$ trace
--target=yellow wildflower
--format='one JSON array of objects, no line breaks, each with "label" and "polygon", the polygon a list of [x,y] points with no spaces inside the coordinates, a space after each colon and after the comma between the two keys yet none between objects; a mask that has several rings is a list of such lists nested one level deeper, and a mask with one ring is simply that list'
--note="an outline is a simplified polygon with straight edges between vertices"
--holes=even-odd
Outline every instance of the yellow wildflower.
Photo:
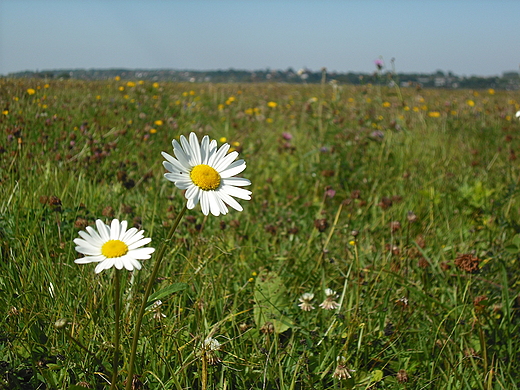
[{"label": "yellow wildflower", "polygon": [[428,114],[428,116],[433,118],[437,118],[441,116],[440,112],[436,111],[430,111]]},{"label": "yellow wildflower", "polygon": [[466,102],[468,106],[472,107],[475,106],[475,102],[472,100],[467,100]]},{"label": "yellow wildflower", "polygon": [[34,95],[36,93],[35,89],[31,88],[29,88],[28,90],[27,88],[27,93],[30,95]]},{"label": "yellow wildflower", "polygon": [[153,88],[159,88],[159,83],[155,82],[152,84]]},{"label": "yellow wildflower", "polygon": [[382,103],[383,107],[387,108],[391,107],[391,103],[386,101]]},{"label": "yellow wildflower", "polygon": [[136,82],[128,81],[126,85],[128,86],[126,87],[135,87],[136,84],[134,83]]},{"label": "yellow wildflower", "polygon": [[273,101],[269,101],[267,104],[268,107],[271,108],[275,108],[277,107],[277,103]]},{"label": "yellow wildflower", "polygon": [[163,125],[163,121],[161,120],[158,120],[154,121],[154,124],[157,126],[161,126]]}]

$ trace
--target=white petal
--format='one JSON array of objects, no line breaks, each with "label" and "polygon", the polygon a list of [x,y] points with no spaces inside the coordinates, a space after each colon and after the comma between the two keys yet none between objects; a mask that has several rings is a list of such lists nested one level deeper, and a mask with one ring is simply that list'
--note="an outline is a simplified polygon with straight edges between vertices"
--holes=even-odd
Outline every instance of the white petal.
[{"label": "white petal", "polygon": [[194,152],[192,149],[190,144],[184,136],[181,136],[180,139],[182,148],[188,158],[188,159],[189,166],[192,166],[197,165],[193,163],[193,160]]},{"label": "white petal", "polygon": [[215,216],[221,215],[220,214],[220,208],[217,199],[216,194],[213,192],[215,191],[207,191],[207,196],[209,200],[210,208],[211,213]]},{"label": "white petal", "polygon": [[231,196],[220,190],[217,191],[217,192],[220,198],[231,207],[238,211],[243,211],[243,209],[241,205],[233,198]]},{"label": "white petal", "polygon": [[222,185],[231,186],[237,186],[239,187],[251,185],[251,183],[248,179],[232,177],[233,178],[223,178],[222,181]]},{"label": "white petal", "polygon": [[210,142],[209,149],[210,154],[212,154],[216,151],[217,147],[217,141],[215,140],[213,140]]},{"label": "white petal", "polygon": [[208,191],[202,191],[200,194],[200,201],[201,207],[203,214],[207,216],[209,214],[210,208],[210,202],[208,198]]},{"label": "white petal", "polygon": [[128,256],[130,256],[135,259],[142,259],[140,260],[148,259],[150,258],[152,253],[154,253],[155,249],[156,248],[145,247],[147,248],[140,248],[132,250],[128,253]]},{"label": "white petal", "polygon": [[74,260],[75,263],[78,264],[86,264],[94,262],[98,262],[102,261],[106,259],[106,257],[102,255],[97,255],[99,256],[88,256]]},{"label": "white petal", "polygon": [[172,156],[167,153],[163,152],[162,151],[162,155],[167,161],[162,164],[166,167],[165,163],[169,163],[173,168],[173,170],[166,168],[172,172],[176,171],[177,172],[188,172],[185,166],[184,166],[176,159]]},{"label": "white petal", "polygon": [[195,203],[194,199],[188,199],[187,201],[187,205],[186,205],[189,210],[193,209],[196,205],[198,203]]},{"label": "white petal", "polygon": [[111,224],[110,231],[110,239],[113,240],[119,240],[120,226],[120,224],[118,220],[117,219],[113,219]]},{"label": "white petal", "polygon": [[251,199],[250,195],[252,195],[250,191],[244,189],[231,186],[222,186],[220,190],[231,196],[246,200],[250,200]]},{"label": "white petal", "polygon": [[194,164],[192,165],[198,165],[202,164],[201,153],[201,148],[197,137],[195,133],[191,132],[189,137],[189,141],[193,154],[191,162]]},{"label": "white petal", "polygon": [[208,165],[211,166],[215,168],[216,164],[225,156],[230,147],[230,145],[226,143],[221,146],[219,150],[210,157],[208,161]]},{"label": "white petal", "polygon": [[[187,150],[186,152],[181,145],[175,140],[172,141],[172,142],[174,146],[174,153],[176,157],[180,164],[186,168],[191,167],[190,161],[190,157]],[[181,136],[181,143],[184,138],[185,137]],[[183,141],[187,144],[185,140]],[[189,148],[189,143],[188,146]]]},{"label": "white petal", "polygon": [[174,172],[176,173],[165,173],[164,176],[167,180],[174,182],[177,186],[177,183],[192,183],[191,179],[189,175],[190,174],[181,174]]},{"label": "white petal", "polygon": [[244,161],[245,160],[239,160],[235,161],[226,168],[226,169],[219,173],[222,178],[229,178],[236,175],[240,173],[244,170],[246,169],[246,165]]},{"label": "white petal", "polygon": [[151,242],[151,238],[144,238],[140,240],[132,243],[128,245],[128,249],[131,250],[135,249],[148,244]]},{"label": "white petal", "polygon": [[131,239],[134,235],[139,234],[139,233],[135,227],[133,227],[128,230],[127,230],[125,234],[120,240],[126,243],[128,242],[126,241]]},{"label": "white petal", "polygon": [[134,268],[135,269],[140,270],[142,267],[141,263],[138,260],[134,259],[129,259],[129,262],[130,260],[132,264]]},{"label": "white petal", "polygon": [[105,242],[110,240],[110,231],[108,226],[103,223],[99,218],[97,221],[96,219],[96,226],[98,230],[100,236],[104,243]]},{"label": "white petal", "polygon": [[122,220],[120,225],[119,240],[123,241],[123,238],[126,234],[128,223],[126,220]]},{"label": "white petal", "polygon": [[[104,241],[96,230],[90,226],[87,226],[86,229],[87,233],[91,236],[93,241],[92,242],[94,245],[94,240],[96,244],[103,245]],[[80,232],[80,235],[84,238],[85,238],[81,233],[83,232]]]},{"label": "white petal", "polygon": [[187,200],[195,197],[197,196],[200,189],[200,188],[195,185],[191,186],[186,190],[185,196]]},{"label": "white petal", "polygon": [[226,169],[238,156],[238,152],[235,151],[228,154],[221,160],[220,161],[216,161],[216,166],[214,166],[215,170],[217,170],[217,172],[220,172]]},{"label": "white petal", "polygon": [[204,136],[201,142],[200,148],[201,154],[201,164],[207,164],[209,156],[209,136],[205,135],[207,136]]},{"label": "white petal", "polygon": [[113,258],[114,266],[119,270],[121,270],[123,267],[123,262],[121,257],[115,257],[117,258]]},{"label": "white petal", "polygon": [[101,255],[101,248],[99,247],[95,247],[86,242],[84,242],[80,244],[75,241],[83,241],[80,239],[75,239],[74,242],[79,245],[75,247],[75,250],[80,253],[86,255],[95,255],[93,256]]},{"label": "white petal", "polygon": [[229,210],[223,201],[220,195],[220,194],[215,191],[214,192],[215,198],[218,204],[221,214],[223,215],[227,214]]},{"label": "white petal", "polygon": [[99,273],[104,270],[112,267],[114,263],[113,264],[113,259],[109,258],[106,259],[106,260],[99,263],[96,267],[94,271],[95,273]]}]

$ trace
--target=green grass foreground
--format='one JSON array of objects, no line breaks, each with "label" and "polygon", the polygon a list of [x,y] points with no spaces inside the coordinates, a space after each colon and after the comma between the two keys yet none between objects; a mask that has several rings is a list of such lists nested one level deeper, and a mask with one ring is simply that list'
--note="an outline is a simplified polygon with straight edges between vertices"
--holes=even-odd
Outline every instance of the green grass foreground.
[{"label": "green grass foreground", "polygon": [[[96,220],[125,219],[152,238],[151,246],[158,248],[185,202],[182,192],[163,178],[161,150],[172,154],[171,140],[192,132],[230,143],[249,165],[241,176],[251,179],[252,201],[241,201],[245,211],[205,217],[198,207],[187,212],[169,246],[153,290],[163,305],[151,307],[144,318],[138,350],[135,389],[202,389],[205,358],[208,389],[517,389],[520,385],[519,288],[520,217],[519,159],[515,156],[520,147],[519,92],[396,89],[377,86],[247,84],[241,85],[142,83],[117,80],[102,82],[20,80],[1,79],[0,84],[0,389],[104,389],[109,387],[114,328],[113,269],[94,275],[94,265],[77,265],[73,239]],[[138,272],[122,272],[122,317],[120,382],[125,379],[135,316],[154,260],[153,255]],[[337,292],[337,310],[321,309],[327,287]],[[314,293],[310,311],[301,310],[299,298],[304,293]],[[210,336],[222,345],[218,351],[209,351],[204,341]]]}]

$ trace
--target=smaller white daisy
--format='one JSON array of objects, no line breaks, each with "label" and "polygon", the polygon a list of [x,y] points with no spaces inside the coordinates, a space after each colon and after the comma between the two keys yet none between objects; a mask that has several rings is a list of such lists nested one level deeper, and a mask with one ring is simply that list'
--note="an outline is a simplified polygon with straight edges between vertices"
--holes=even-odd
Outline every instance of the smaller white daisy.
[{"label": "smaller white daisy", "polygon": [[150,247],[142,248],[141,247],[151,242],[151,238],[144,238],[144,230],[139,231],[135,228],[131,228],[127,230],[127,221],[120,222],[116,218],[112,221],[110,226],[106,225],[99,219],[96,222],[97,231],[88,225],[85,231],[79,231],[80,238],[73,239],[76,246],[75,250],[85,256],[74,261],[78,264],[86,264],[94,262],[99,262],[95,269],[95,273],[98,273],[113,266],[120,270],[124,267],[131,272],[135,269],[140,270],[142,266],[138,260],[144,260],[150,258],[155,249]]},{"label": "smaller white daisy", "polygon": [[219,149],[215,140],[210,141],[208,135],[204,136],[200,144],[196,135],[192,132],[189,137],[189,142],[184,136],[180,135],[180,143],[173,139],[172,144],[175,157],[163,152],[163,156],[167,161],[162,162],[168,172],[164,175],[166,179],[172,182],[181,190],[186,190],[187,208],[192,209],[200,202],[203,214],[207,216],[210,212],[215,216],[228,213],[228,205],[238,211],[243,211],[242,207],[233,197],[245,200],[251,200],[251,191],[239,187],[251,185],[248,179],[234,177],[246,168],[245,160],[236,160],[239,154],[235,151],[228,153],[231,145],[224,143]]},{"label": "smaller white daisy", "polygon": [[520,119],[520,111],[517,111],[515,115],[516,117],[516,118]]}]

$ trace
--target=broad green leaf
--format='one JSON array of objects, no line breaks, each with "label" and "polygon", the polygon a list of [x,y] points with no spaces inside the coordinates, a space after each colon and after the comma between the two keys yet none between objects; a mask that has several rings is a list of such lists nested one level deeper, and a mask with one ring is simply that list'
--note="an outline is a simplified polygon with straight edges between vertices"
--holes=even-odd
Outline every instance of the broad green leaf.
[{"label": "broad green leaf", "polygon": [[281,333],[289,329],[292,325],[292,321],[284,314],[290,306],[290,302],[287,296],[285,284],[279,276],[274,272],[266,270],[262,270],[257,277],[255,284],[254,297],[255,301],[254,310],[254,318],[257,325],[260,328],[270,322],[273,324],[275,333]]},{"label": "broad green leaf", "polygon": [[504,247],[504,249],[508,252],[512,254],[516,254],[520,252],[519,247],[517,245],[511,244]]},{"label": "broad green leaf", "polygon": [[372,375],[371,380],[374,382],[378,382],[382,380],[383,378],[383,371],[379,370],[375,370],[371,373]]}]

